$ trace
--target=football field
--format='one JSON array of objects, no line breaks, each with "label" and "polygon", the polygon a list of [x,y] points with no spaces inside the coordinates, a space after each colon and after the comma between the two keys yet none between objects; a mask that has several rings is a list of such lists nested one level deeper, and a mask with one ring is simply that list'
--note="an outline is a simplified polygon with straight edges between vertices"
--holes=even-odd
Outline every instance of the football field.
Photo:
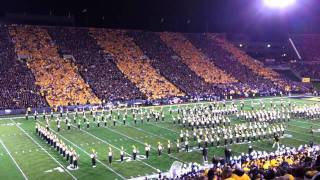
[{"label": "football field", "polygon": [[[117,121],[115,127],[112,121],[108,120],[106,127],[101,123],[100,127],[92,120],[93,116],[86,112],[86,117],[91,121],[90,128],[87,128],[82,122],[80,130],[73,121],[73,112],[69,112],[69,116],[72,121],[71,130],[68,130],[63,117],[61,124],[61,131],[57,131],[55,119],[59,114],[56,114],[54,118],[50,120],[50,127],[54,134],[68,145],[75,149],[80,156],[79,161],[79,169],[75,170],[68,168],[68,163],[54,148],[50,146],[36,134],[35,129],[36,121],[44,127],[46,123],[40,112],[37,121],[31,115],[27,121],[25,116],[12,116],[0,117],[0,179],[116,179],[128,179],[151,175],[161,172],[167,172],[175,161],[183,163],[189,163],[194,162],[199,164],[203,164],[202,152],[195,141],[190,141],[190,152],[183,151],[177,152],[175,144],[176,140],[180,138],[180,131],[185,128],[181,124],[173,123],[172,116],[176,116],[178,112],[174,110],[183,107],[204,106],[208,106],[209,102],[204,102],[200,103],[195,103],[149,107],[140,107],[147,111],[151,109],[164,112],[164,121],[160,120],[156,122],[152,117],[148,123],[145,119],[142,124],[140,120],[134,123],[131,109],[122,108],[118,110],[113,110],[113,116]],[[302,144],[309,144],[310,140],[319,143],[320,141],[320,119],[307,119],[291,118],[289,122],[284,122],[285,130],[285,134],[279,142],[283,145],[291,147],[297,147]],[[266,105],[266,109],[271,109],[270,100],[280,108],[281,99],[286,104],[292,103],[298,106],[320,103],[319,98],[316,97],[308,98],[271,97],[265,98],[248,99],[244,100],[245,105],[244,110],[250,111],[252,103],[256,109],[260,107],[260,100]],[[233,155],[238,155],[243,152],[247,153],[250,144],[255,150],[271,152],[277,150],[272,147],[273,139],[261,139],[263,140],[227,145],[232,149]],[[212,157],[224,157],[224,146],[209,146],[208,151],[209,162]],[[92,168],[90,156],[93,148],[97,153],[97,167]],[[238,119],[233,115],[227,115],[231,120],[230,126],[247,122],[242,119]],[[149,159],[145,158],[144,153],[145,143],[151,144],[151,154]],[[132,160],[132,145],[137,147],[139,154],[137,160]],[[162,142],[164,149],[162,155],[158,156],[157,146],[158,142]],[[109,146],[113,151],[113,161],[111,166],[108,161]],[[166,147],[168,140],[172,141],[172,152],[168,155]],[[125,157],[124,162],[120,162],[120,150],[123,146],[125,153]],[[125,110],[128,112],[125,126],[122,122]],[[239,110],[240,108],[240,100],[233,101]],[[229,106],[232,101],[227,101],[226,105]],[[312,127],[314,134],[309,133]],[[82,120],[82,112],[78,117]],[[168,112],[170,108],[172,113]]]}]

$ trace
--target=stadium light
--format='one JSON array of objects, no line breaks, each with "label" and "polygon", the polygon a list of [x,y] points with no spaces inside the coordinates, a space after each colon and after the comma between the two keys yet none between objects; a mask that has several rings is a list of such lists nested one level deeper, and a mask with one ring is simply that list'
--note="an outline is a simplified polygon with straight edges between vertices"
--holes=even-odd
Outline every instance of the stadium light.
[{"label": "stadium light", "polygon": [[264,4],[269,7],[274,8],[284,8],[288,7],[292,5],[297,1],[295,0],[264,0]]}]

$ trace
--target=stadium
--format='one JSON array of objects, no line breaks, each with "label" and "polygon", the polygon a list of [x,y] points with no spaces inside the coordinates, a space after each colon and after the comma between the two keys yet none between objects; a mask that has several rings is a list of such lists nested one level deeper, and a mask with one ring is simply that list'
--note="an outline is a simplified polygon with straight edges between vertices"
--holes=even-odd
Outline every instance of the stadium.
[{"label": "stadium", "polygon": [[2,2],[0,11],[0,179],[23,179],[28,180],[49,179],[77,180],[96,179],[205,179],[211,180],[266,179],[320,179],[320,49],[319,2],[310,0],[272,0],[150,1],[143,0],[135,1],[63,1],[14,0]]}]

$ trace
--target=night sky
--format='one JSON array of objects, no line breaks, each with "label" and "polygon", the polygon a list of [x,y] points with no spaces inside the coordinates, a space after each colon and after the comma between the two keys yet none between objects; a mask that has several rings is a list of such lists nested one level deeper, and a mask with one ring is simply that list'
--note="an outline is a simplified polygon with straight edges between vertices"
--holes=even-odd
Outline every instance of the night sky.
[{"label": "night sky", "polygon": [[207,32],[248,33],[259,35],[269,35],[293,33],[320,33],[320,0],[298,0],[296,5],[285,10],[274,10],[267,8],[263,5],[262,0],[159,0],[74,0],[67,0],[63,1],[59,0],[2,0],[0,8],[0,16],[4,17],[6,13],[42,14],[47,15],[51,12],[52,15],[66,16],[70,13],[75,19],[75,26],[100,26],[114,28],[139,29],[158,31],[162,31],[166,30],[170,31],[191,32]]}]

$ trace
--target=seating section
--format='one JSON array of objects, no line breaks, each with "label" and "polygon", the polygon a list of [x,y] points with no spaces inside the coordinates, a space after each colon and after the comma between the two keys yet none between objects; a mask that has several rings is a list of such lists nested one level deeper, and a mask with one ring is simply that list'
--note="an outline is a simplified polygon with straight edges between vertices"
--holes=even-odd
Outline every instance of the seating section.
[{"label": "seating section", "polygon": [[29,70],[24,62],[17,60],[16,55],[14,51],[14,46],[11,40],[8,30],[7,26],[0,26],[0,75],[0,110],[7,109],[31,108],[36,107],[42,107],[46,106],[46,102],[44,98],[40,94],[40,88],[34,84],[35,80],[33,76],[31,71]]},{"label": "seating section", "polygon": [[144,54],[150,58],[150,63],[158,72],[177,86],[184,92],[185,92],[189,95],[214,94],[218,90],[213,85],[206,82],[200,77],[196,74],[187,66],[182,62],[180,57],[170,48],[165,45],[165,44],[160,38],[158,34],[152,32],[134,31],[130,31],[128,34],[132,37],[135,43],[143,50]]},{"label": "seating section", "polygon": [[27,64],[34,74],[36,80],[36,84],[41,87],[41,91],[45,96],[48,103],[51,107],[61,106],[90,103],[93,104],[101,103],[100,101],[91,90],[89,86],[81,77],[78,73],[77,68],[73,63],[68,60],[61,58],[58,53],[57,49],[46,30],[40,27],[32,26],[10,26],[10,34],[14,41],[15,45],[15,50],[17,54],[29,56],[31,58]]},{"label": "seating section", "polygon": [[167,46],[171,48],[181,57],[181,61],[184,63],[193,71],[199,76],[203,78],[206,82],[210,83],[219,84],[225,84],[237,82],[237,79],[228,74],[214,65],[214,64],[210,62],[209,58],[207,57],[196,49],[182,34],[178,33],[172,33],[164,32],[160,34],[161,40],[165,42]]},{"label": "seating section", "polygon": [[254,59],[248,55],[243,51],[237,48],[231,43],[222,38],[219,38],[211,34],[207,36],[209,37],[209,38],[215,41],[222,47],[230,53],[242,64],[246,66],[256,74],[272,81],[273,82],[282,89],[285,90],[290,90],[290,87],[287,82],[283,81],[278,73],[268,68],[264,67],[262,63],[257,60]]},{"label": "seating section", "polygon": [[150,99],[157,99],[176,96],[183,96],[186,95],[182,92],[174,85],[166,79],[153,68],[150,63],[150,59],[144,55],[143,51],[133,42],[132,38],[128,37],[125,31],[121,30],[92,29],[90,31],[92,36],[94,37],[100,46],[104,49],[106,53],[110,53],[115,60],[118,67],[127,78],[131,81]]},{"label": "seating section", "polygon": [[[0,61],[1,65],[0,80],[0,109],[6,109],[49,106],[53,107],[82,104],[97,104],[114,101],[123,101],[141,99],[156,100],[182,96],[192,98],[207,98],[232,96],[234,98],[261,95],[274,95],[288,90],[301,93],[312,91],[312,84],[295,82],[268,68],[227,41],[222,34],[190,34],[161,32],[163,33],[128,30],[95,29],[91,28],[22,26],[12,25],[10,26],[0,26]],[[295,63],[290,66],[302,76],[314,79],[320,79],[319,63],[307,61],[306,63]],[[318,56],[314,52],[313,57]],[[18,57],[25,60],[20,61]]]},{"label": "seating section", "polygon": [[320,35],[318,34],[304,34],[300,35],[296,35],[292,36],[292,38],[297,49],[302,57],[304,61],[316,61],[320,62],[320,50],[319,52],[320,46]]},{"label": "seating section", "polygon": [[209,37],[213,38],[213,40],[216,40],[220,46],[221,46],[229,52],[242,64],[246,66],[254,72],[259,75],[272,80],[276,79],[279,75],[275,72],[270,69],[264,67],[262,63],[256,60],[249,56],[243,51],[242,51],[234,46],[233,44],[225,40],[225,39],[213,37],[214,36],[209,35]]},{"label": "seating section", "polygon": [[98,97],[102,100],[109,101],[120,100],[141,99],[145,99],[144,95],[139,90],[134,84],[125,77],[117,67],[112,58],[110,54],[108,54],[101,50],[96,41],[90,36],[87,28],[75,28],[51,27],[47,28],[56,45],[58,48],[60,55],[71,55],[73,56],[79,72],[85,80],[90,86]]},{"label": "seating section", "polygon": [[241,63],[230,53],[224,49],[220,46],[214,41],[208,38],[208,34],[185,34],[185,37],[201,52],[211,59],[215,65],[229,74],[238,79],[241,84],[241,89],[254,90],[254,89],[262,91],[265,91],[272,88],[277,88],[272,82],[256,74],[250,69],[246,66]]}]

